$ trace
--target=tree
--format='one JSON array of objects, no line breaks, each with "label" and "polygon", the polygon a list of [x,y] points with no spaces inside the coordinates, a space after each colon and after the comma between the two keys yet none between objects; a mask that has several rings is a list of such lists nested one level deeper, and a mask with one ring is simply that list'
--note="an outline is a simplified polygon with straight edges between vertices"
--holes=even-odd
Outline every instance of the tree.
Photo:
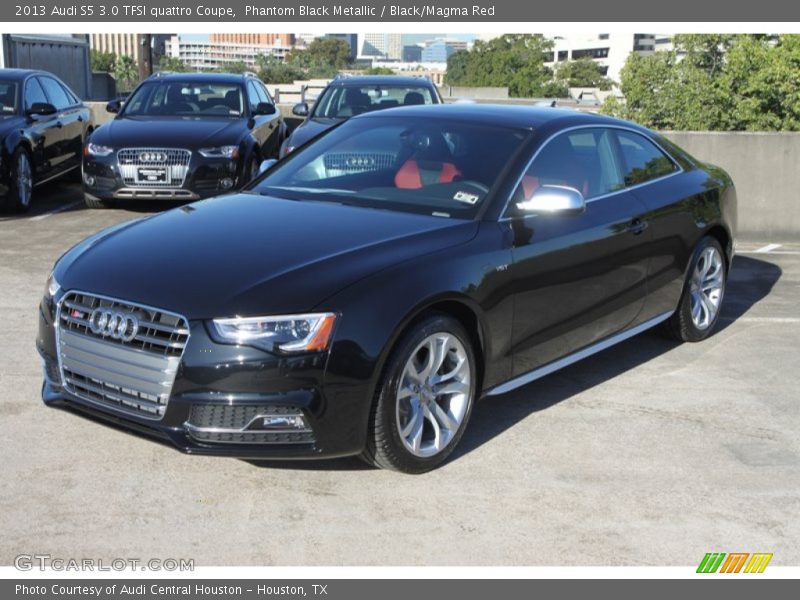
[{"label": "tree", "polygon": [[395,73],[390,68],[384,67],[372,67],[364,71],[364,75],[394,75]]},{"label": "tree", "polygon": [[546,55],[552,52],[552,43],[541,35],[519,34],[507,34],[488,41],[477,40],[470,52],[455,52],[448,61],[448,71],[445,82],[452,85],[483,87],[508,87],[510,95],[514,97],[535,97],[543,95],[544,87],[551,82],[553,71],[544,65]]},{"label": "tree", "polygon": [[92,71],[99,72],[105,72],[110,73],[114,72],[116,63],[116,55],[112,53],[100,52],[95,50],[91,50],[90,55],[90,66]]},{"label": "tree", "polygon": [[306,50],[298,50],[291,53],[288,58],[290,64],[303,69],[321,72],[331,72],[335,73],[349,65],[351,61],[351,52],[350,45],[343,40],[335,38],[316,38],[311,42]]},{"label": "tree", "polygon": [[728,35],[683,34],[674,37],[674,51],[656,53],[649,56],[631,55],[622,70],[620,88],[625,100],[607,99],[602,112],[633,120],[653,128],[684,130],[781,130],[800,131],[800,35]]},{"label": "tree", "polygon": [[598,88],[605,91],[609,90],[613,87],[613,82],[603,74],[602,67],[590,58],[586,57],[559,64],[555,72],[555,79],[567,87],[585,87]]},{"label": "tree", "polygon": [[304,72],[295,66],[282,61],[272,55],[266,54],[261,54],[256,57],[256,65],[258,69],[259,77],[262,81],[272,84],[280,84],[293,83],[295,80],[304,79]]},{"label": "tree", "polygon": [[189,67],[181,60],[179,58],[165,55],[160,58],[158,65],[158,71],[177,72],[187,72]]},{"label": "tree", "polygon": [[239,74],[247,72],[253,69],[245,62],[240,60],[227,63],[218,67],[216,71],[227,73],[234,73]]},{"label": "tree", "polygon": [[135,61],[129,55],[122,55],[116,62],[114,74],[119,90],[125,92],[131,91],[139,81],[138,67]]}]

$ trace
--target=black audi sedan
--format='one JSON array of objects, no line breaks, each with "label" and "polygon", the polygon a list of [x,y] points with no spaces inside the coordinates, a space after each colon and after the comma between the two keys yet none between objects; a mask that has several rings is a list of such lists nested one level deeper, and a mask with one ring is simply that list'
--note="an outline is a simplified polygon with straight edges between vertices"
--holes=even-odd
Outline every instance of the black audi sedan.
[{"label": "black audi sedan", "polygon": [[44,71],[20,69],[0,69],[0,195],[12,210],[26,211],[30,206],[34,188],[43,183],[67,176],[75,176],[78,182],[80,175],[81,153],[84,140],[92,130],[91,111],[67,85],[54,75]]},{"label": "black audi sedan", "polygon": [[281,146],[280,155],[282,157],[332,127],[351,117],[367,112],[403,106],[442,104],[441,96],[436,86],[430,79],[423,77],[380,75],[340,76],[328,83],[310,109],[308,102],[303,101],[293,107],[293,115],[306,118],[287,138]]},{"label": "black audi sedan", "polygon": [[736,196],[730,177],[720,169],[698,161],[656,133],[624,121],[560,109],[453,105],[396,109],[356,116],[274,165],[237,195],[199,202],[100,232],[69,250],[54,266],[41,305],[37,346],[45,364],[43,399],[50,406],[69,406],[118,425],[165,439],[185,452],[254,458],[308,458],[360,455],[374,465],[418,474],[442,463],[461,439],[477,398],[505,393],[657,325],[677,340],[696,342],[709,336],[717,324],[734,251]]},{"label": "black audi sedan", "polygon": [[83,150],[83,180],[86,205],[91,208],[104,208],[116,200],[133,199],[176,200],[194,200],[220,194],[241,187],[255,175],[262,160],[276,156],[287,132],[286,126],[267,89],[258,78],[250,74],[167,74],[159,73],[141,83],[124,102],[116,100],[107,104],[107,111],[117,114],[113,120],[97,128]]}]

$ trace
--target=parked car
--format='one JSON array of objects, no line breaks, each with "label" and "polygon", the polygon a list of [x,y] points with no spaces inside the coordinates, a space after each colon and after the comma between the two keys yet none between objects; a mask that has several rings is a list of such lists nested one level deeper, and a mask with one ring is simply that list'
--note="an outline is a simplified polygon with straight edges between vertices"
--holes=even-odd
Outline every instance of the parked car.
[{"label": "parked car", "polygon": [[301,102],[293,107],[293,115],[306,118],[289,136],[282,145],[280,156],[284,157],[290,152],[339,123],[353,116],[368,112],[401,106],[442,104],[441,96],[436,86],[430,79],[422,77],[394,76],[370,76],[338,77],[326,86],[310,109],[307,102]]},{"label": "parked car", "polygon": [[92,129],[91,111],[67,85],[54,75],[44,71],[20,69],[0,69],[0,192],[9,206],[18,211],[26,211],[30,206],[34,188],[41,184],[61,177],[73,175],[78,182],[80,176],[81,152],[84,140]]},{"label": "parked car", "polygon": [[102,208],[119,199],[193,200],[216,195],[242,187],[256,173],[261,160],[276,156],[287,132],[286,126],[269,93],[261,81],[251,74],[156,74],[139,85],[124,102],[117,100],[108,103],[107,110],[117,115],[113,120],[97,128],[84,148],[83,159],[83,179],[86,205],[92,208]]},{"label": "parked car", "polygon": [[373,465],[415,473],[436,467],[455,449],[478,397],[500,395],[655,326],[681,341],[695,342],[707,338],[717,325],[734,249],[737,193],[723,170],[700,162],[654,132],[620,120],[562,109],[452,105],[403,108],[357,116],[277,163],[238,194],[197,203],[150,218],[117,225],[78,244],[56,263],[41,304],[38,347],[45,363],[44,401],[49,405],[71,406],[111,422],[166,439],[185,452],[255,458],[317,458],[360,454]]}]

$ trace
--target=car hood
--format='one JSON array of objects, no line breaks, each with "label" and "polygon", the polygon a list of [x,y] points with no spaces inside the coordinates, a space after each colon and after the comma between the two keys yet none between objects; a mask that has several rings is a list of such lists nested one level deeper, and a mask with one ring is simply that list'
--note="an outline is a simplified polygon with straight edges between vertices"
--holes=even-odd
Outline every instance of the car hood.
[{"label": "car hood", "polygon": [[293,147],[298,147],[332,127],[342,122],[342,119],[332,119],[326,118],[322,119],[312,118],[306,120],[294,130],[290,136],[288,144]]},{"label": "car hood", "polygon": [[243,126],[241,119],[218,118],[174,117],[129,117],[121,116],[98,128],[92,135],[92,141],[99,144],[108,145],[114,148],[135,147],[184,147],[188,149],[222,145],[238,145]]},{"label": "car hood", "polygon": [[309,311],[346,286],[395,264],[470,240],[475,234],[478,223],[312,201],[292,201],[250,194],[234,194],[200,202],[109,229],[77,245],[60,260],[54,274],[64,290],[80,290],[178,312],[191,319],[246,315],[280,314]]}]

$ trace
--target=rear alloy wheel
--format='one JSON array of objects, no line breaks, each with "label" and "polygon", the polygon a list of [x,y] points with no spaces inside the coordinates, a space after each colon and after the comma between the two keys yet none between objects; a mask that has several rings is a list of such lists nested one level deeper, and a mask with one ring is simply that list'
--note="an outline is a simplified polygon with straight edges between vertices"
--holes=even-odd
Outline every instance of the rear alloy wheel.
[{"label": "rear alloy wheel", "polygon": [[19,147],[15,152],[12,159],[12,165],[8,198],[12,208],[18,211],[23,212],[29,209],[32,196],[33,186],[33,177],[31,164],[28,152]]},{"label": "rear alloy wheel", "polygon": [[475,359],[468,335],[460,324],[450,317],[435,315],[422,321],[403,337],[389,360],[386,374],[373,409],[368,445],[364,457],[375,466],[411,473],[421,473],[437,467],[449,456],[463,433],[474,403],[476,392]]},{"label": "rear alloy wheel", "polygon": [[723,251],[718,241],[710,237],[705,237],[700,243],[695,251],[679,306],[675,313],[666,323],[666,330],[670,336],[681,341],[694,342],[703,340],[710,335],[718,320],[727,281],[726,263]]}]

